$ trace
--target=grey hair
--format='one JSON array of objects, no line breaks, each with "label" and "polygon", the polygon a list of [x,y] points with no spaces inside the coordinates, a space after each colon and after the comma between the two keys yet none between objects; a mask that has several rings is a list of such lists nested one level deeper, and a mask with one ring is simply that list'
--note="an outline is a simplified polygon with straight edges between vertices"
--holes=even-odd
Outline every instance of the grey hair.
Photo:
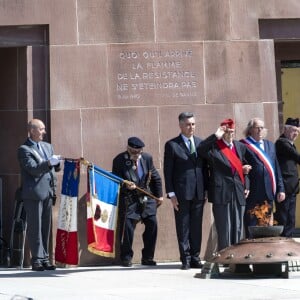
[{"label": "grey hair", "polygon": [[[264,121],[260,118],[256,117],[251,119],[250,120],[247,125],[247,126],[243,132],[245,137],[247,137],[251,135],[251,129],[255,126],[253,125],[260,121],[261,122],[264,124]],[[265,127],[263,131],[264,136],[268,135],[267,134],[267,130]]]},{"label": "grey hair", "polygon": [[30,120],[28,123],[28,130],[32,129],[33,128],[37,128],[37,126],[38,125],[34,124],[33,120]]},{"label": "grey hair", "polygon": [[190,112],[183,112],[179,114],[178,118],[179,122],[181,122],[185,120],[186,119],[194,117],[194,114]]},{"label": "grey hair", "polygon": [[44,124],[41,120],[37,119],[33,119],[29,121],[27,126],[28,128],[28,130],[39,128],[40,128],[41,125],[44,126]]}]

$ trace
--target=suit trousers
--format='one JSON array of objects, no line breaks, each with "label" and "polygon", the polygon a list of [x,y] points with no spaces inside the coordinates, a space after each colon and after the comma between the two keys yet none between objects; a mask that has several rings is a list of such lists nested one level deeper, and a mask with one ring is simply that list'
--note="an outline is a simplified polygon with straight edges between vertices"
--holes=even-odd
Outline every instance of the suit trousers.
[{"label": "suit trousers", "polygon": [[289,195],[287,193],[285,200],[281,202],[280,203],[276,202],[276,207],[275,220],[278,221],[279,225],[283,225],[284,227],[283,231],[282,236],[288,237],[292,237],[295,228],[295,224],[296,202],[296,196],[295,194]]},{"label": "suit trousers", "polygon": [[199,258],[202,238],[202,221],[204,202],[199,200],[194,199],[192,200],[179,200],[179,211],[174,210],[175,215],[176,229],[178,243],[180,255],[180,259],[183,264],[187,264],[193,262],[197,262],[201,259]]},{"label": "suit trousers", "polygon": [[45,261],[49,259],[49,254],[48,250],[49,246],[49,241],[51,225],[52,217],[52,199],[53,198],[49,197],[44,200],[40,200],[24,199],[24,206],[26,214],[27,230],[27,234],[26,234],[28,241],[31,253],[31,261],[32,263]]},{"label": "suit trousers", "polygon": [[[145,226],[145,228],[142,236],[143,240],[144,247],[142,250],[142,258],[150,260],[154,258],[154,255],[157,237],[157,220],[156,215],[152,215],[145,218],[142,218],[142,222]],[[127,217],[125,218],[123,236],[120,249],[121,251],[120,255],[122,261],[127,260],[131,260],[134,254],[132,247],[133,243],[134,235],[135,228],[138,221]]]},{"label": "suit trousers", "polygon": [[231,201],[225,204],[213,204],[213,212],[218,238],[218,251],[237,243],[243,238],[244,234],[244,227],[243,218],[245,210],[245,206],[240,205],[235,197],[232,197]]}]

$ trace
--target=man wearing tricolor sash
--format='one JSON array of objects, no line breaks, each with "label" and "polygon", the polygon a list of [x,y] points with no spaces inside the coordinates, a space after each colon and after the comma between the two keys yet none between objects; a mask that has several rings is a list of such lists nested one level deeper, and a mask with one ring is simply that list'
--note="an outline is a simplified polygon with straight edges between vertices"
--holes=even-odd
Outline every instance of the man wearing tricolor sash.
[{"label": "man wearing tricolor sash", "polygon": [[216,132],[200,143],[198,150],[200,155],[208,160],[209,168],[209,184],[208,201],[212,203],[213,212],[218,238],[218,250],[220,250],[237,243],[243,238],[244,232],[243,219],[245,210],[246,200],[248,193],[249,186],[248,173],[251,172],[251,167],[247,162],[245,158],[247,149],[245,145],[233,139],[235,129],[235,125],[233,119],[226,119],[220,125]]},{"label": "man wearing tricolor sash", "polygon": [[267,131],[264,127],[264,122],[258,118],[253,118],[248,123],[247,127],[244,132],[246,138],[241,141],[247,146],[250,151],[248,151],[246,159],[252,167],[252,169],[249,175],[250,181],[250,191],[247,201],[245,217],[245,222],[246,236],[249,237],[248,226],[257,226],[258,221],[255,215],[251,214],[250,212],[256,205],[261,206],[267,201],[270,208],[269,214],[272,214],[273,205],[275,200],[282,201],[285,199],[285,192],[281,173],[276,155],[275,146],[271,141],[264,139]]}]

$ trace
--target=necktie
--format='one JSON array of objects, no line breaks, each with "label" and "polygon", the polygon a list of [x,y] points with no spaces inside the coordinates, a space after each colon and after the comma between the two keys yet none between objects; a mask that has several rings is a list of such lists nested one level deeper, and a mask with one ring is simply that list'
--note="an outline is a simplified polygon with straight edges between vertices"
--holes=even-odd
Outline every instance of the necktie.
[{"label": "necktie", "polygon": [[189,145],[190,153],[193,154],[196,152],[194,143],[193,143],[192,139],[189,139]]},{"label": "necktie", "polygon": [[47,160],[47,156],[44,150],[43,149],[42,145],[39,143],[37,143],[37,146],[39,151],[42,155],[43,158]]},{"label": "necktie", "polygon": [[138,164],[138,161],[134,161],[134,165],[135,167],[134,171],[135,171],[137,177],[139,178]]}]

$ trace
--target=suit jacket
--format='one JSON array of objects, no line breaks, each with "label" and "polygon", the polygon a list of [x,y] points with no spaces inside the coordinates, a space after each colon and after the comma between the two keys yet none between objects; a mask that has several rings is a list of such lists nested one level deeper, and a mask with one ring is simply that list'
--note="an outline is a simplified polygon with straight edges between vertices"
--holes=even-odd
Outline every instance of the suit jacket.
[{"label": "suit jacket", "polygon": [[60,171],[60,165],[53,167],[49,167],[48,162],[46,159],[51,157],[53,154],[53,148],[51,144],[44,142],[40,142],[41,146],[43,147],[44,153],[40,152],[35,143],[34,143],[28,138],[23,145],[18,148],[18,159],[21,169],[22,199],[44,200],[50,196],[51,197],[55,194],[56,184],[56,177],[54,171]]},{"label": "suit jacket", "polygon": [[[190,154],[189,150],[186,146],[183,139],[180,135],[170,140],[165,144],[164,159],[164,168],[165,188],[167,193],[174,192],[178,200],[191,200],[195,198],[199,200],[204,200],[204,193],[206,189],[207,176],[205,176],[207,170],[207,166],[201,157],[196,157],[195,154]],[[194,136],[195,149],[197,149],[201,142],[201,138]]]},{"label": "suit jacket", "polygon": [[[248,162],[252,167],[252,169],[249,174],[250,182],[250,191],[249,195],[247,199],[247,204],[251,207],[259,203],[263,203],[264,200],[275,201],[275,196],[272,190],[272,184],[269,175],[265,166],[259,158],[254,152],[249,149],[246,158]],[[267,140],[263,140],[265,153],[267,154],[273,167],[275,172],[276,184],[277,193],[285,191],[282,178],[280,168],[277,159],[276,155],[275,146],[272,142]]]},{"label": "suit jacket", "polygon": [[[237,199],[240,205],[245,205],[246,201],[244,191],[249,188],[249,181],[246,175],[245,178],[245,186],[236,172],[233,174],[230,162],[220,149],[216,143],[217,139],[214,133],[200,144],[198,151],[201,156],[207,159],[209,166],[209,184],[208,201],[217,204],[225,204],[232,200],[233,195]],[[247,163],[245,157],[248,148],[243,144],[237,141],[233,141],[237,154],[243,165]]]},{"label": "suit jacket", "polygon": [[290,195],[299,193],[299,185],[298,164],[300,164],[300,154],[297,150],[295,146],[291,144],[287,138],[283,135],[281,135],[275,144],[277,157],[280,167],[283,179],[285,190],[286,193]]},{"label": "suit jacket", "polygon": [[[127,151],[116,156],[113,161],[112,173],[126,180],[132,181],[138,186],[150,192],[157,197],[162,197],[162,183],[160,175],[154,166],[152,156],[147,153],[142,153],[139,163],[142,165],[143,175],[140,179],[136,174],[133,163]],[[140,203],[143,201],[145,195],[135,190],[133,191],[128,190],[125,185],[123,185],[120,192],[120,201],[119,206],[121,212],[126,212],[126,216],[133,219],[137,219],[144,218],[148,216],[155,215],[157,210],[157,204],[155,200],[147,196],[147,200],[144,204]]]}]

